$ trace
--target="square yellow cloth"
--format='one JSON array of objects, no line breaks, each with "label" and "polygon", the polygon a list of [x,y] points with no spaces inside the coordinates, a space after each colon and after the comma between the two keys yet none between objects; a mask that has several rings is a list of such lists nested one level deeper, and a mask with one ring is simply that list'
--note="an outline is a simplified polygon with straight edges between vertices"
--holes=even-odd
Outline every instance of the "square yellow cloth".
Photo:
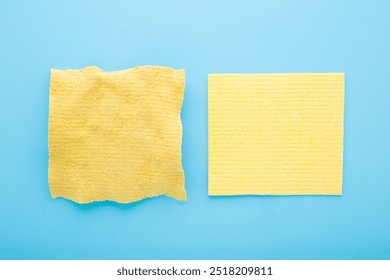
[{"label": "square yellow cloth", "polygon": [[344,110],[344,74],[336,73],[334,74],[211,74],[208,81],[209,131],[209,195],[243,195],[247,194],[270,195],[303,195],[307,194],[341,195],[342,191],[343,120]]},{"label": "square yellow cloth", "polygon": [[49,184],[52,197],[63,197],[79,203],[108,200],[126,203],[161,195],[165,195],[181,200],[185,200],[184,176],[181,163],[181,151],[182,129],[180,114],[184,91],[184,70],[175,70],[170,68],[153,66],[143,66],[115,72],[105,72],[93,66],[80,70],[52,70],[50,91],[49,136]]}]

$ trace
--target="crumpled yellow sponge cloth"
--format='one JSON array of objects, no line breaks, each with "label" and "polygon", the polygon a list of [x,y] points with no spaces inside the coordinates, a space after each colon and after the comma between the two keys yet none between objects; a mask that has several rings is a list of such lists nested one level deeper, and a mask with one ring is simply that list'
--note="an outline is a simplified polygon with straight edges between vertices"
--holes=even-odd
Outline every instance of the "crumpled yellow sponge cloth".
[{"label": "crumpled yellow sponge cloth", "polygon": [[52,198],[61,197],[80,203],[108,200],[127,203],[154,196],[165,195],[181,200],[185,200],[184,176],[181,161],[182,126],[180,116],[184,91],[184,70],[175,70],[167,67],[151,66],[142,66],[116,72],[105,72],[93,66],[78,70],[58,70],[52,69],[50,87],[49,140],[49,184]]}]

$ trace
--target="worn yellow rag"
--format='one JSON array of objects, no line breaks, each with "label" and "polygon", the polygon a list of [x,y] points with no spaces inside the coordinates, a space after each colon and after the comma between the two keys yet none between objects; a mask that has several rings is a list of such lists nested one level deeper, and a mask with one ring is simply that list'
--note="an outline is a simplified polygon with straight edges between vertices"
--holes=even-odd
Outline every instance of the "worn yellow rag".
[{"label": "worn yellow rag", "polygon": [[344,74],[340,73],[331,74],[211,74],[208,81],[209,131],[209,195],[306,195],[310,194],[327,195],[342,195],[343,122],[344,108]]},{"label": "worn yellow rag", "polygon": [[180,116],[184,90],[184,70],[176,70],[166,67],[142,66],[116,72],[105,72],[93,66],[78,70],[51,70],[49,130],[49,184],[52,197],[63,197],[79,203],[108,200],[127,203],[154,196],[165,195],[184,201],[186,197],[181,159],[182,126]]}]

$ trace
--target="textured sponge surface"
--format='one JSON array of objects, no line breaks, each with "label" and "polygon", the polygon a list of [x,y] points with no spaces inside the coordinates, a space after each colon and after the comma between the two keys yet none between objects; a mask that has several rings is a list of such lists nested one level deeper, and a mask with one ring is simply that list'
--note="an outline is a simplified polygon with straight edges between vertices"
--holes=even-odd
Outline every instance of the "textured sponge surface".
[{"label": "textured sponge surface", "polygon": [[185,200],[184,176],[181,161],[182,128],[180,114],[184,91],[184,70],[175,70],[170,68],[155,66],[142,66],[114,72],[105,72],[94,66],[79,70],[52,70],[50,90],[49,143],[49,183],[52,197],[63,197],[81,203],[109,200],[126,203],[161,195],[165,195],[181,200]]}]

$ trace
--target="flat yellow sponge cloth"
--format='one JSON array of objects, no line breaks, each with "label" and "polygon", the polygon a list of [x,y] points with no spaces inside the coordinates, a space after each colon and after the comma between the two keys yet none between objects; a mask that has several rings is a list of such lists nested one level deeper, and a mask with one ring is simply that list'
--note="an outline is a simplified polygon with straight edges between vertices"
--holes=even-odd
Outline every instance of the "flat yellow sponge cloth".
[{"label": "flat yellow sponge cloth", "polygon": [[343,129],[344,107],[344,73],[339,73],[317,74],[219,74],[209,75],[209,90],[208,94],[209,108],[209,195],[341,195],[342,190]]}]

